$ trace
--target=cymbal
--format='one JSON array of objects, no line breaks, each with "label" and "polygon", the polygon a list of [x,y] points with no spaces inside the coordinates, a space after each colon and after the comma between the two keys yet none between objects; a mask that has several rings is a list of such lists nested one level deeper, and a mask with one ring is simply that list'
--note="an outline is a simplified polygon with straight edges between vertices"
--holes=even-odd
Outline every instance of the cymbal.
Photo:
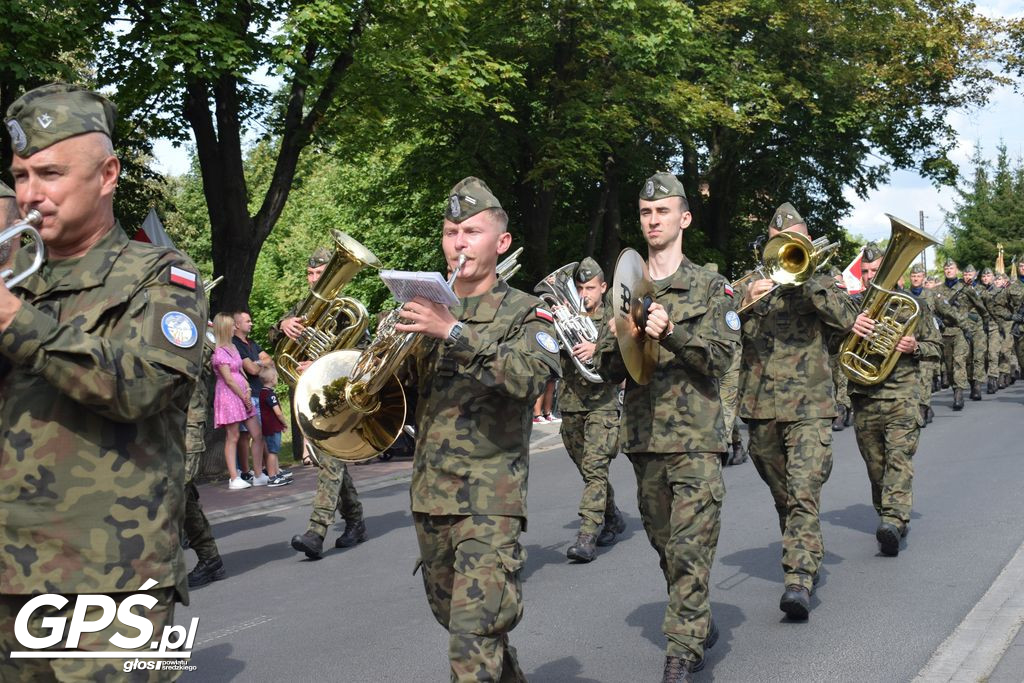
[{"label": "cymbal", "polygon": [[613,320],[619,349],[627,370],[635,382],[642,385],[650,382],[658,357],[657,341],[648,337],[645,332],[647,317],[647,310],[654,299],[654,287],[649,275],[647,265],[639,253],[632,249],[628,248],[621,252],[616,263],[613,280],[612,303],[615,312]]}]

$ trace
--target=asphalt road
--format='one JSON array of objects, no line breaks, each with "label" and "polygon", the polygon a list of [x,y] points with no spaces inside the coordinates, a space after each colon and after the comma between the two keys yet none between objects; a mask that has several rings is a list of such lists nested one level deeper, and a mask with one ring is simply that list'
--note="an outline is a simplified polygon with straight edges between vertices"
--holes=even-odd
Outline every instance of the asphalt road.
[{"label": "asphalt road", "polygon": [[[1024,385],[1019,384],[953,414],[948,391],[936,401],[936,421],[924,431],[916,460],[915,511],[907,546],[897,559],[880,556],[874,538],[875,520],[865,471],[851,428],[835,436],[833,473],[824,490],[822,519],[826,546],[824,579],[812,600],[813,612],[808,623],[788,623],[777,607],[782,588],[780,536],[769,493],[750,463],[725,469],[727,492],[711,590],[712,608],[722,635],[697,681],[911,681],[982,596],[1024,540],[1022,495],[1024,456],[1019,434],[1024,433]],[[419,576],[411,575],[417,555],[406,487],[400,484],[362,494],[370,540],[354,549],[329,551],[321,561],[308,561],[289,547],[290,537],[305,530],[309,505],[215,525],[214,530],[230,577],[193,592],[191,606],[178,609],[177,623],[200,617],[189,681],[447,681],[446,634],[429,612]],[[589,565],[569,565],[563,553],[575,536],[580,478],[554,435],[558,425],[544,425],[534,435],[546,446],[531,461],[528,532],[521,538],[529,554],[525,570],[525,618],[510,636],[530,681],[660,681],[665,643],[660,628],[666,599],[664,582],[638,518],[632,469],[622,456],[613,463],[612,476],[620,506],[630,518],[626,535]],[[332,548],[337,531],[326,538]]]}]

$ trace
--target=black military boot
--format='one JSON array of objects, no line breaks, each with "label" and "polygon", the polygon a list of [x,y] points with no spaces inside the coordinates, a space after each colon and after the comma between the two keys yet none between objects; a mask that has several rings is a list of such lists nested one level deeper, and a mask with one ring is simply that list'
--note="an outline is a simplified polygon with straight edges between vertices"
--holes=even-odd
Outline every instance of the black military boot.
[{"label": "black military boot", "polygon": [[831,427],[833,431],[838,432],[845,429],[846,407],[840,404],[841,405],[837,405],[837,416],[833,419]]},{"label": "black military boot", "polygon": [[933,394],[939,391],[941,387],[940,384],[940,380],[938,376],[932,376],[932,388],[931,390]]},{"label": "black military boot", "polygon": [[747,452],[741,440],[731,443],[731,452],[726,463],[727,466],[733,466],[745,463],[748,459]]},{"label": "black military boot", "polygon": [[690,674],[693,664],[690,660],[672,656],[666,656],[663,675],[662,683],[689,683],[693,680]]},{"label": "black military boot", "polygon": [[955,388],[953,392],[953,398],[952,409],[955,411],[959,411],[963,409],[964,405],[963,390],[959,388]]},{"label": "black military boot", "polygon": [[971,400],[978,401],[982,400],[982,396],[980,390],[980,382],[977,380],[970,380],[970,393],[969,395]]},{"label": "black military boot", "polygon": [[617,508],[612,516],[606,516],[601,530],[596,539],[596,545],[600,547],[605,547],[613,545],[617,541],[617,536],[626,530],[626,520],[621,512]]},{"label": "black military boot", "polygon": [[928,422],[928,406],[920,406],[921,419],[925,427],[927,426]]},{"label": "black military boot", "polygon": [[308,531],[303,534],[294,536],[291,542],[291,546],[297,551],[305,553],[308,559],[318,559],[322,556],[323,546],[323,537],[311,531]]},{"label": "black military boot", "polygon": [[933,422],[934,412],[933,408],[929,405],[926,409],[926,414],[925,421],[927,425]]},{"label": "black military boot", "polygon": [[853,417],[853,411],[852,407],[846,407],[845,417],[843,423],[845,427],[849,427],[852,425]]},{"label": "black military boot", "polygon": [[880,549],[883,555],[894,557],[899,555],[900,539],[906,535],[906,527],[901,528],[889,522],[881,522],[876,531],[876,538],[880,545]]},{"label": "black military boot", "polygon": [[364,521],[360,520],[355,522],[347,521],[345,531],[336,539],[335,548],[347,548],[366,541],[368,537]]},{"label": "black military boot", "polygon": [[987,382],[987,387],[986,392],[989,394],[995,394],[997,391],[998,379],[989,375]]},{"label": "black military boot", "polygon": [[1009,373],[1000,373],[999,378],[999,383],[998,388],[1001,390],[1007,388],[1009,385]]},{"label": "black military boot", "polygon": [[780,601],[780,608],[790,619],[797,620],[807,620],[810,609],[810,595],[807,589],[799,585],[792,584],[786,586],[786,589]]},{"label": "black military boot", "polygon": [[195,588],[203,586],[226,577],[226,571],[224,567],[220,555],[211,559],[200,561],[192,571],[188,575],[188,588]]},{"label": "black military boot", "polygon": [[947,373],[943,372],[941,374],[941,388],[946,390],[950,386],[948,377]]},{"label": "black military boot", "polygon": [[595,549],[596,538],[595,534],[587,533],[579,533],[575,542],[567,551],[567,558],[582,563],[588,563],[594,560],[596,556],[596,547]]}]

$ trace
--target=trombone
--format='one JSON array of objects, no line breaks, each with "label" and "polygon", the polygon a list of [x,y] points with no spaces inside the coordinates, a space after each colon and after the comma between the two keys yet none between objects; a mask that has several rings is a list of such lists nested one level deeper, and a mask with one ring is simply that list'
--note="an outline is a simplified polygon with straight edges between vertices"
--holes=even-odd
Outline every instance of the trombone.
[{"label": "trombone", "polygon": [[762,253],[761,264],[730,285],[735,289],[760,279],[770,279],[775,283],[772,288],[747,304],[739,307],[737,312],[743,312],[771,294],[780,287],[802,285],[818,270],[825,266],[840,246],[839,242],[830,243],[827,237],[822,237],[812,240],[801,233],[786,231],[782,231],[767,241]]}]

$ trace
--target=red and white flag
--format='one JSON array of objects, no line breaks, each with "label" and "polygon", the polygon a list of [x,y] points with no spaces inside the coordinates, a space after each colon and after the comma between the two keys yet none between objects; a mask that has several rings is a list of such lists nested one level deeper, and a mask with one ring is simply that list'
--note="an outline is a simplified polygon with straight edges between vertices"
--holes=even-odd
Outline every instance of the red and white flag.
[{"label": "red and white flag", "polygon": [[150,243],[156,246],[174,248],[175,246],[164,228],[162,223],[156,213],[155,209],[151,208],[140,229],[134,234],[133,239],[137,241]]},{"label": "red and white flag", "polygon": [[862,248],[855,259],[846,267],[842,274],[843,280],[847,293],[851,295],[859,293],[863,290],[861,263],[862,263],[864,250]]}]

